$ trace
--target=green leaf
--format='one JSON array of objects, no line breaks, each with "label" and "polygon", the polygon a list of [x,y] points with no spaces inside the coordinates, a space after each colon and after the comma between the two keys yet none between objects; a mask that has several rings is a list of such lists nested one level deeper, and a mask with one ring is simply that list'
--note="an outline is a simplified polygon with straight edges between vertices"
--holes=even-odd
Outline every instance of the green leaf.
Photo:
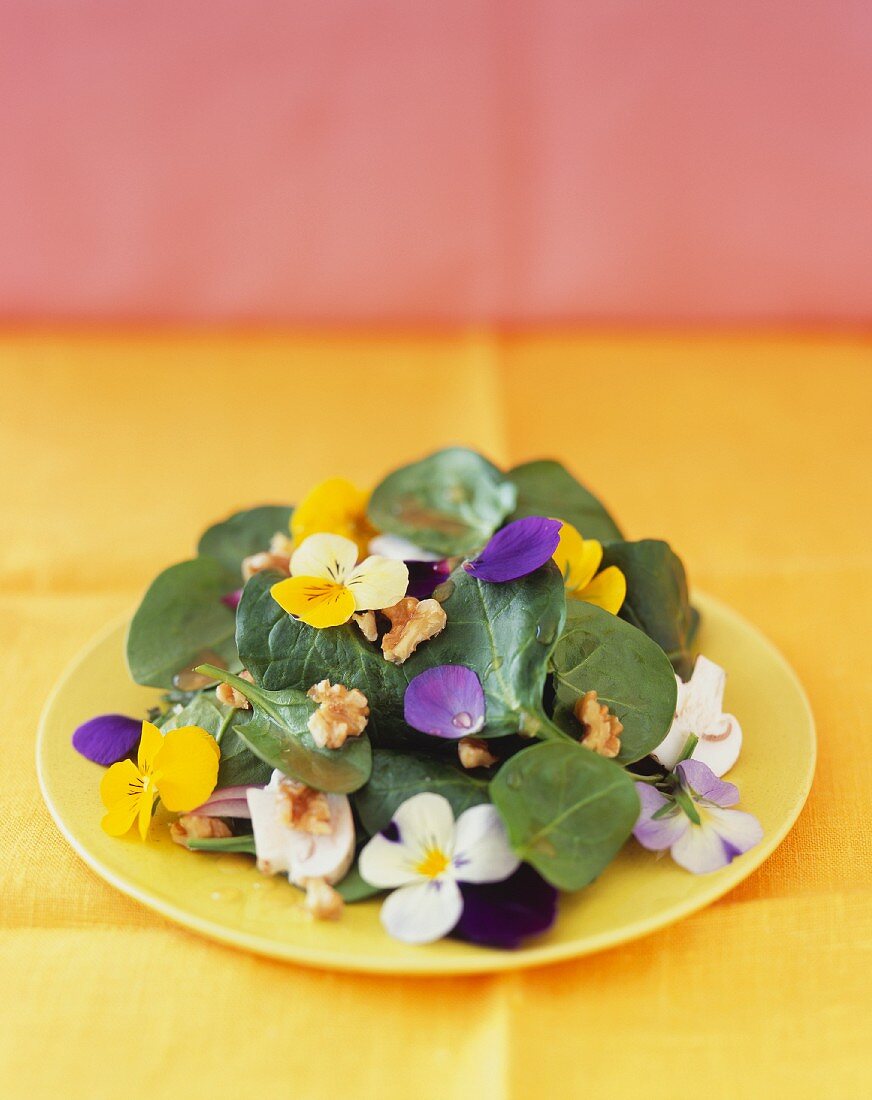
[{"label": "green leaf", "polygon": [[163,733],[187,726],[198,726],[216,738],[224,725],[228,712],[226,708],[222,709],[215,701],[213,696],[199,693],[177,713],[170,713],[160,727]]},{"label": "green leaf", "polygon": [[277,574],[257,573],[246,586],[238,612],[237,639],[241,658],[258,682],[270,690],[292,688],[303,692],[324,677],[364,691],[371,711],[368,733],[377,746],[426,747],[433,739],[409,729],[403,720],[403,698],[409,680],[427,668],[458,662],[476,671],[486,692],[487,724],[479,736],[488,737],[524,732],[534,736],[538,727],[548,659],[562,629],[565,604],[563,581],[558,569],[551,563],[530,575],[508,584],[485,584],[458,568],[444,585],[447,624],[442,633],[425,643],[400,667],[385,660],[378,645],[368,642],[354,624],[317,630],[286,614],[269,595]]},{"label": "green leaf", "polygon": [[624,541],[613,542],[605,545],[602,567],[617,565],[627,579],[627,597],[619,613],[621,617],[648,635],[664,650],[681,678],[687,680],[692,670],[691,646],[698,624],[699,615],[689,604],[686,574],[681,560],[665,541],[648,539],[634,542]]},{"label": "green leaf", "polygon": [[211,526],[203,534],[198,545],[198,555],[215,559],[237,578],[237,586],[241,585],[240,567],[243,559],[253,554],[267,549],[273,535],[278,532],[287,534],[293,509],[287,505],[264,505],[233,514],[227,519]]},{"label": "green leaf", "polygon": [[552,885],[565,890],[578,890],[592,881],[613,859],[631,833],[639,814],[640,803],[631,778],[619,765],[580,746],[561,742],[551,742],[527,747],[505,763],[490,784],[490,795],[504,819],[513,849],[521,859],[533,865]]},{"label": "green leaf", "polygon": [[603,609],[571,598],[567,603],[566,625],[551,658],[556,694],[554,722],[576,739],[581,735],[580,727],[572,711],[577,700],[585,691],[596,690],[599,699],[624,725],[618,762],[629,763],[644,757],[662,741],[670,728],[675,711],[677,687],[671,664],[662,649],[641,631]]},{"label": "green leaf", "polygon": [[186,840],[186,846],[191,850],[196,851],[246,854],[255,855],[256,851],[253,833],[235,836],[214,838],[199,838],[191,837]]},{"label": "green leaf", "polygon": [[375,750],[373,754],[372,773],[366,785],[355,794],[353,801],[362,822],[369,834],[373,835],[387,827],[398,807],[409,798],[423,791],[430,791],[443,795],[451,804],[455,817],[471,806],[488,801],[487,781],[475,777],[444,761],[421,755],[387,750]]},{"label": "green leaf", "polygon": [[[233,725],[234,731],[253,753],[270,766],[316,789],[338,793],[348,793],[361,787],[368,779],[371,768],[371,748],[367,734],[349,738],[340,749],[321,748],[317,745],[307,727],[308,719],[318,708],[302,691],[291,689],[271,691],[250,683],[211,665],[202,665],[198,670],[236,688],[250,701],[252,708],[251,716]],[[239,712],[244,717],[249,712]]]},{"label": "green leaf", "polygon": [[138,684],[171,689],[175,675],[204,661],[221,662],[232,668],[239,668],[234,637],[235,613],[221,603],[221,597],[238,585],[238,580],[214,559],[201,557],[171,566],[158,575],[148,589],[130,624],[126,649],[127,662],[132,677]]},{"label": "green leaf", "polygon": [[577,528],[584,538],[603,540],[621,539],[621,531],[603,504],[571,475],[561,464],[551,460],[539,460],[520,465],[509,471],[507,476],[517,488],[518,496],[517,505],[511,517],[512,521],[531,515],[543,515],[564,520]]},{"label": "green leaf", "polygon": [[357,861],[335,888],[346,903],[353,903],[365,900],[375,896],[382,892],[381,888],[373,886],[361,877],[358,868]]},{"label": "green leaf", "polygon": [[380,530],[403,537],[430,551],[447,556],[470,553],[482,546],[515,506],[516,489],[493,464],[476,452],[462,448],[451,448],[435,453],[420,461],[401,468],[388,475],[375,489],[369,502],[369,514],[372,521]]}]

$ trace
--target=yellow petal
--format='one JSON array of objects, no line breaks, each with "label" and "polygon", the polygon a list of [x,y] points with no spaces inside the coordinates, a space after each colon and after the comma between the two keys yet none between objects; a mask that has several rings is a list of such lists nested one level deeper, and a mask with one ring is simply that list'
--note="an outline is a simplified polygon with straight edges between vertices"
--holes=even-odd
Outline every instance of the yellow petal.
[{"label": "yellow petal", "polygon": [[585,540],[572,524],[563,522],[560,532],[559,542],[553,558],[563,574],[565,586],[570,593],[584,588],[593,578],[600,564],[602,557],[602,548],[600,543],[594,539]]},{"label": "yellow petal", "polygon": [[101,820],[101,827],[110,836],[117,837],[125,835],[133,825],[139,811],[141,801],[141,797],[127,797],[122,801],[115,804]]},{"label": "yellow petal", "polygon": [[338,535],[322,533],[308,536],[293,554],[290,560],[291,576],[317,577],[338,584],[343,584],[348,576],[354,568],[358,555],[357,544],[347,538]]},{"label": "yellow petal", "polygon": [[215,751],[214,738],[200,727],[190,726],[168,731],[155,763],[155,781],[161,800],[169,810],[179,812],[194,809],[208,799],[214,790],[217,779],[219,756]]},{"label": "yellow petal", "polygon": [[347,581],[347,588],[353,594],[356,610],[380,609],[392,606],[405,596],[409,581],[408,569],[404,562],[376,555],[367,558],[354,569]]},{"label": "yellow petal", "polygon": [[138,829],[140,837],[144,842],[146,840],[151,822],[154,809],[154,787],[150,787],[148,791],[141,796],[139,800],[138,815]]},{"label": "yellow petal", "polygon": [[317,577],[298,576],[281,581],[272,586],[271,595],[287,613],[294,615],[311,626],[320,628],[340,625],[348,621],[355,609],[355,597],[348,588]]},{"label": "yellow petal", "polygon": [[340,535],[355,541],[361,554],[365,553],[370,538],[377,533],[368,521],[366,513],[369,494],[360,490],[344,478],[330,478],[316,486],[293,511],[290,528],[294,541],[298,546],[307,537],[316,533],[330,533]]},{"label": "yellow petal", "polygon": [[579,599],[596,605],[615,615],[620,609],[626,596],[626,578],[619,568],[615,566],[610,566],[597,575],[586,587],[575,594]]},{"label": "yellow petal", "polygon": [[141,738],[138,753],[138,766],[141,773],[147,774],[153,771],[155,756],[163,744],[163,736],[158,728],[148,721],[143,721]]},{"label": "yellow petal", "polygon": [[142,777],[140,771],[131,760],[126,759],[111,765],[102,777],[100,785],[100,794],[102,802],[107,809],[111,809],[126,797],[136,796],[142,788]]}]

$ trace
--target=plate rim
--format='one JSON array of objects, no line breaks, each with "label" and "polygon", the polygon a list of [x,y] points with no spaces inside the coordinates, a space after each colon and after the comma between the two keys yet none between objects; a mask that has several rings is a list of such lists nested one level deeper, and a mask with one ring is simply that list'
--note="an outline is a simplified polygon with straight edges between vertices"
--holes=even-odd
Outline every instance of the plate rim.
[{"label": "plate rim", "polygon": [[80,648],[55,681],[40,713],[35,744],[36,771],[42,799],[62,836],[83,862],[106,883],[174,924],[222,944],[281,962],[337,972],[387,975],[412,978],[484,974],[534,968],[588,956],[650,935],[693,915],[720,899],[760,867],[782,843],[805,807],[813,782],[818,754],[816,721],[807,693],[793,666],[763,631],[724,601],[696,589],[692,597],[755,634],[786,674],[798,694],[808,722],[811,749],[797,799],[779,827],[766,835],[760,844],[711,878],[711,887],[681,906],[679,912],[668,908],[661,916],[649,916],[584,939],[508,950],[481,947],[473,954],[448,958],[426,955],[396,959],[350,956],[338,950],[280,945],[265,937],[224,926],[191,913],[128,880],[101,862],[70,830],[50,794],[43,757],[48,721],[56,700],[72,676],[96,648],[131,619],[128,613],[116,617]]}]

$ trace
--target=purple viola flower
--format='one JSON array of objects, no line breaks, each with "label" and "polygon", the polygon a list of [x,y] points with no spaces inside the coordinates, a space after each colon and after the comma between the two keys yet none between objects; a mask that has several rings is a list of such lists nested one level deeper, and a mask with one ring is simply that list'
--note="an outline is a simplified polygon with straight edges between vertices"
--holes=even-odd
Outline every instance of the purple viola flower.
[{"label": "purple viola flower", "polygon": [[556,918],[558,891],[527,864],[521,864],[509,878],[496,883],[459,883],[464,905],[462,913],[451,935],[480,945],[504,949],[514,949],[527,937],[545,932],[553,925]]},{"label": "purple viola flower", "polygon": [[451,566],[447,560],[431,561],[407,560],[405,563],[409,573],[409,583],[406,595],[422,600],[432,597],[434,590],[448,578],[451,572]]},{"label": "purple viola flower", "polygon": [[139,743],[142,732],[142,721],[118,714],[106,714],[91,719],[78,727],[72,735],[72,745],[81,755],[94,762],[104,766],[109,766],[126,758]]},{"label": "purple viola flower", "polygon": [[737,787],[716,777],[708,766],[697,760],[689,759],[678,764],[673,774],[675,785],[671,793],[665,793],[648,784],[636,783],[642,810],[634,830],[634,836],[643,847],[653,851],[670,849],[672,857],[679,865],[696,874],[708,873],[725,867],[737,856],[749,850],[761,840],[763,832],[758,820],[750,814],[733,809],[739,798]]},{"label": "purple viola flower", "polygon": [[462,665],[442,665],[424,671],[410,681],[404,695],[404,717],[407,724],[422,732],[443,738],[458,739],[475,734],[482,729],[485,723],[486,707],[484,694],[480,680],[474,671]]},{"label": "purple viola flower", "polygon": [[561,521],[539,516],[530,516],[510,523],[494,534],[476,559],[464,563],[463,569],[480,580],[493,583],[508,582],[529,574],[549,561],[557,548],[560,537]]},{"label": "purple viola flower", "polygon": [[242,587],[228,593],[221,597],[221,603],[232,611],[236,611],[240,603],[243,591]]}]

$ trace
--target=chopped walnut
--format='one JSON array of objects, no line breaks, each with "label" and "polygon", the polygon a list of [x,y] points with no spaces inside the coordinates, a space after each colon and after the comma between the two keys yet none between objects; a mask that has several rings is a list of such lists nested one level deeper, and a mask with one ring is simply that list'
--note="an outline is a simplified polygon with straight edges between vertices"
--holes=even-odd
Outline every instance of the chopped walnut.
[{"label": "chopped walnut", "polygon": [[[223,705],[240,709],[250,709],[250,704],[247,698],[237,689],[231,685],[221,682],[216,689],[216,700]],[[251,674],[248,670],[243,670],[240,674],[240,679],[253,684],[253,678]]]},{"label": "chopped walnut", "polygon": [[325,792],[316,790],[294,779],[283,777],[278,783],[278,800],[279,812],[283,821],[295,830],[315,835],[330,835],[333,831],[330,816],[329,803]]},{"label": "chopped walnut", "polygon": [[319,709],[308,719],[308,727],[317,745],[322,748],[336,749],[341,747],[349,737],[360,735],[366,727],[369,713],[368,701],[365,695],[357,689],[348,689],[341,684],[331,685],[330,681],[325,679],[311,687],[306,694],[319,705]]},{"label": "chopped walnut", "polygon": [[246,582],[254,575],[262,571],[271,570],[282,573],[287,577],[290,573],[290,559],[289,555],[275,553],[270,551],[262,551],[249,556],[244,559],[241,566],[242,578]]},{"label": "chopped walnut", "polygon": [[335,920],[340,918],[343,912],[344,904],[342,897],[324,878],[309,878],[304,881],[306,892],[305,906],[317,920]]},{"label": "chopped walnut", "polygon": [[174,822],[170,826],[170,834],[173,841],[186,847],[189,838],[200,839],[230,837],[232,833],[228,826],[219,818],[195,814],[183,814]]},{"label": "chopped walnut", "polygon": [[352,618],[359,628],[366,639],[371,642],[376,641],[378,636],[375,613],[373,610],[368,610],[361,613],[352,614]]},{"label": "chopped walnut", "polygon": [[612,758],[617,756],[620,751],[620,735],[624,727],[616,715],[610,714],[607,706],[599,704],[596,691],[587,691],[575,704],[574,713],[583,728],[582,745],[603,756]]},{"label": "chopped walnut", "polygon": [[269,547],[269,552],[274,555],[290,559],[295,549],[293,541],[286,533],[279,531],[272,536]]},{"label": "chopped walnut", "polygon": [[433,599],[418,600],[413,597],[406,597],[391,607],[387,608],[381,612],[391,621],[391,630],[382,638],[382,649],[385,659],[396,664],[402,664],[416,649],[419,644],[437,635],[444,629],[447,619],[446,613],[440,603]]},{"label": "chopped walnut", "polygon": [[478,767],[488,767],[497,762],[498,758],[488,750],[486,743],[483,739],[471,737],[463,737],[458,744],[458,754],[461,765],[466,769],[470,769]]}]

